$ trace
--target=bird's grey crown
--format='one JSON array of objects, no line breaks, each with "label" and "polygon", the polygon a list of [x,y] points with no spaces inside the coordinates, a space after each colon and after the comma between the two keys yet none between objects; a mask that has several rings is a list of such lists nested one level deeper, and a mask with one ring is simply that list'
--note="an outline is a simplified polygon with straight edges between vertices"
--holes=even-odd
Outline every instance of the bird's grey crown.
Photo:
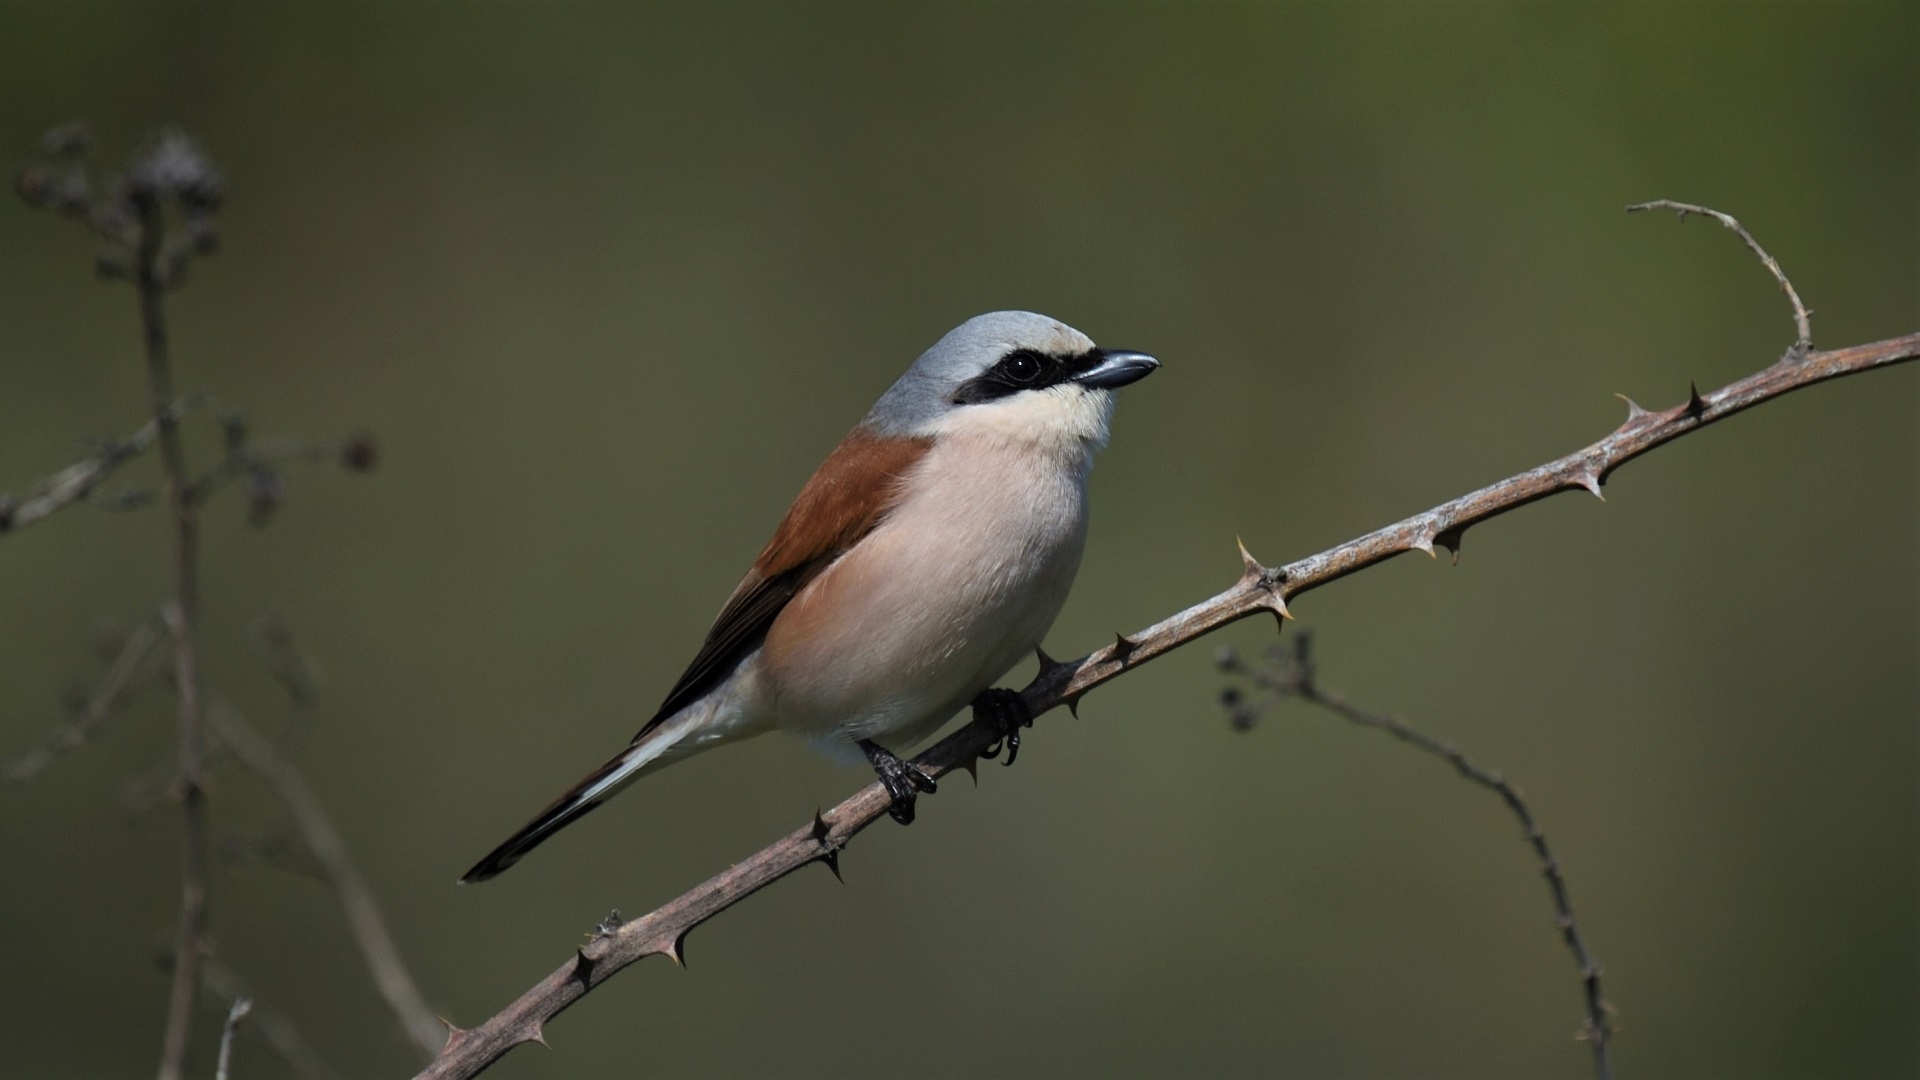
[{"label": "bird's grey crown", "polygon": [[980,375],[1011,352],[1024,349],[1047,355],[1065,356],[1086,353],[1096,346],[1086,335],[1051,317],[1024,311],[1000,311],[975,316],[950,331],[923,353],[875,404],[861,425],[879,434],[902,436],[917,435],[955,406],[953,400],[960,385]]}]

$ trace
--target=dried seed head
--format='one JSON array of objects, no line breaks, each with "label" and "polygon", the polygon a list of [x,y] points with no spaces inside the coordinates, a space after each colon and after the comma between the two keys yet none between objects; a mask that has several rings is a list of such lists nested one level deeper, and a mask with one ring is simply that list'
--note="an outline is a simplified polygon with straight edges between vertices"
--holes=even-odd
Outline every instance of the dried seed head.
[{"label": "dried seed head", "polygon": [[93,142],[92,134],[85,124],[78,122],[69,122],[50,129],[42,136],[42,150],[52,157],[75,158],[83,157],[91,151]]},{"label": "dried seed head", "polygon": [[376,466],[379,456],[377,442],[370,433],[357,433],[347,439],[341,450],[340,460],[342,467],[350,471],[361,472],[369,472]]}]

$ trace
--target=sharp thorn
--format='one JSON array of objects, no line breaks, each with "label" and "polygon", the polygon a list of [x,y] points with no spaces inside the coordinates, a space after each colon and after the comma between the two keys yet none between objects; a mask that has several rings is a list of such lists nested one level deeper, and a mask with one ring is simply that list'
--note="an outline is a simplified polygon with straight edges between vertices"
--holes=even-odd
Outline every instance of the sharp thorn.
[{"label": "sharp thorn", "polygon": [[1280,591],[1276,588],[1271,590],[1269,608],[1274,612],[1282,627],[1286,621],[1294,619]]},{"label": "sharp thorn", "polygon": [[828,840],[831,830],[830,825],[824,821],[821,811],[817,807],[815,816],[811,828],[811,838],[822,847],[828,846]]},{"label": "sharp thorn", "polygon": [[1263,580],[1268,572],[1267,568],[1251,555],[1241,539],[1236,535],[1236,544],[1243,563],[1244,577],[1249,580]]},{"label": "sharp thorn", "polygon": [[551,1049],[544,1036],[544,1032],[543,1025],[536,1024],[531,1034],[530,1034],[521,1041],[538,1043],[544,1047]]},{"label": "sharp thorn", "polygon": [[1064,702],[1073,716],[1078,720],[1078,705],[1084,692],[1064,699]]},{"label": "sharp thorn", "polygon": [[962,766],[970,775],[976,788],[979,786],[978,771],[978,765],[979,757],[969,757]]},{"label": "sharp thorn", "polygon": [[678,966],[685,968],[686,964],[684,950],[685,941],[690,931],[684,931],[672,943],[660,950],[666,955]]},{"label": "sharp thorn", "polygon": [[838,859],[840,852],[836,849],[830,849],[822,854],[818,860],[826,866],[840,883],[844,885],[844,879],[839,868]]},{"label": "sharp thorn", "polygon": [[1458,565],[1464,533],[1464,527],[1457,526],[1440,531],[1435,535],[1433,543],[1448,550],[1451,555],[1453,564]]},{"label": "sharp thorn", "polygon": [[584,947],[577,947],[576,952],[576,963],[573,975],[585,986],[590,985],[591,976],[595,961],[585,953]]},{"label": "sharp thorn", "polygon": [[1581,487],[1597,498],[1604,502],[1605,498],[1602,491],[1601,482],[1596,473],[1584,471],[1575,477],[1575,482]]},{"label": "sharp thorn", "polygon": [[1059,662],[1046,653],[1043,647],[1036,645],[1035,650],[1037,661],[1043,675],[1055,667],[1059,666]]},{"label": "sharp thorn", "polygon": [[1138,642],[1129,638],[1123,633],[1116,633],[1116,640],[1113,649],[1115,659],[1124,666],[1128,659],[1138,646]]},{"label": "sharp thorn", "polygon": [[1689,400],[1686,406],[1686,411],[1689,416],[1696,421],[1700,420],[1708,407],[1697,390],[1697,385],[1690,380],[1689,389]]},{"label": "sharp thorn", "polygon": [[1625,403],[1628,408],[1628,415],[1626,423],[1630,425],[1644,417],[1649,415],[1648,411],[1626,395],[1616,393],[1615,396]]}]

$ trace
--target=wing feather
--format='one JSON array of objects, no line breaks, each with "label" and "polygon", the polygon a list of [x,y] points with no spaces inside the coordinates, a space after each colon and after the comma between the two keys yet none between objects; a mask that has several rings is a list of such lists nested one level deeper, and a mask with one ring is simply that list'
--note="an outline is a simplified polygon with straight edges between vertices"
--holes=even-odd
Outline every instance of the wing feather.
[{"label": "wing feather", "polygon": [[759,645],[774,620],[798,592],[878,525],[899,501],[900,481],[931,446],[931,440],[876,435],[856,427],[827,458],[804,487],[772,537],[721,610],[694,659],[656,712],[635,737],[635,742],[726,678],[741,659]]}]

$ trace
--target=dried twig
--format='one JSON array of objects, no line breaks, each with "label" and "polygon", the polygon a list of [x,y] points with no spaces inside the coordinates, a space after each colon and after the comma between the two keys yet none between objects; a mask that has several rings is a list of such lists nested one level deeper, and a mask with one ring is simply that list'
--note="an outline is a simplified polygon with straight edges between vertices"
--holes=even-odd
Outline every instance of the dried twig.
[{"label": "dried twig", "polygon": [[295,1072],[309,1080],[333,1080],[337,1075],[317,1054],[295,1026],[284,1015],[262,1003],[245,981],[216,955],[210,952],[202,958],[201,983],[203,991],[229,1010],[242,998],[252,1002],[242,1034],[258,1038],[292,1066]]},{"label": "dried twig", "polygon": [[[198,511],[205,497],[227,480],[246,475],[251,515],[261,522],[278,506],[283,484],[274,466],[282,460],[331,456],[355,472],[371,469],[377,453],[370,438],[361,434],[334,446],[250,443],[237,416],[226,419],[227,452],[221,464],[197,479],[189,470],[179,430],[181,418],[204,398],[175,399],[163,303],[166,293],[181,284],[191,260],[217,248],[216,216],[224,196],[224,180],[192,142],[179,132],[164,132],[141,150],[124,173],[97,188],[85,165],[91,139],[79,124],[49,132],[44,146],[58,163],[26,169],[17,178],[18,193],[29,203],[84,222],[106,243],[95,264],[102,277],[132,282],[138,296],[151,420],[127,440],[104,443],[94,454],[38,485],[24,504],[0,494],[0,533],[32,523],[77,500],[128,508],[146,501],[139,493],[101,497],[96,487],[114,468],[151,446],[158,446],[173,531],[174,589],[162,617],[171,638],[178,721],[176,760],[150,789],[178,797],[183,821],[181,910],[172,956],[172,980],[159,1073],[161,1080],[179,1080],[186,1070],[195,995],[212,975],[206,942],[206,828],[203,782],[209,761],[204,736],[203,682],[197,647],[199,593]],[[438,1048],[441,1033],[398,960],[372,901],[345,858],[336,835],[292,768],[269,745],[251,758],[284,800],[333,882],[379,983],[426,1054]],[[126,648],[72,724],[8,771],[24,776],[98,726],[158,634],[148,626]],[[235,1006],[221,1048],[220,1073],[226,1073],[233,1029],[244,1009]],[[243,729],[233,742],[247,744]]]},{"label": "dried twig", "polygon": [[1246,666],[1231,647],[1222,647],[1215,662],[1223,672],[1244,676],[1270,693],[1265,700],[1249,701],[1232,688],[1221,695],[1236,728],[1248,730],[1267,705],[1286,698],[1295,698],[1322,707],[1358,725],[1378,730],[1448,762],[1461,776],[1497,794],[1517,819],[1542,868],[1555,908],[1555,923],[1580,972],[1587,1016],[1581,1038],[1592,1045],[1597,1080],[1611,1080],[1610,1042],[1613,1010],[1602,994],[1601,967],[1588,950],[1578,925],[1561,865],[1520,792],[1498,772],[1479,765],[1451,742],[1425,734],[1399,717],[1358,707],[1318,684],[1311,649],[1311,635],[1304,631],[1295,634],[1291,646],[1279,642],[1268,649],[1269,664]]},{"label": "dried twig", "polygon": [[21,753],[0,769],[0,778],[17,782],[32,778],[62,754],[80,746],[106,722],[134,677],[158,643],[159,631],[155,622],[147,621],[135,628],[103,675],[90,689],[70,720],[48,735],[39,745]]},{"label": "dried twig", "polygon": [[[1087,691],[1222,626],[1263,611],[1287,618],[1286,600],[1403,553],[1445,547],[1457,558],[1463,534],[1471,526],[1559,492],[1582,490],[1597,495],[1610,472],[1654,448],[1753,406],[1816,383],[1920,358],[1920,333],[1827,352],[1790,352],[1767,368],[1704,396],[1692,389],[1687,403],[1652,413],[1631,402],[1622,426],[1593,445],[1318,554],[1276,569],[1263,566],[1242,548],[1243,573],[1235,586],[1076,662],[1056,663],[1043,656],[1039,675],[1020,692],[1034,717],[1063,704],[1073,707]],[[480,1026],[456,1031],[422,1078],[472,1077],[520,1043],[543,1040],[545,1023],[620,970],[645,956],[659,954],[680,960],[686,935],[706,920],[798,868],[817,861],[833,866],[849,839],[885,812],[890,800],[877,781],[778,841],[651,913],[587,943],[559,968]],[[992,729],[970,722],[914,760],[935,779],[956,768],[974,766],[981,752],[998,741]]]},{"label": "dried twig", "polygon": [[1809,313],[1791,282],[1777,262],[1734,217],[1723,212],[1702,206],[1663,199],[1627,206],[1627,213],[1661,210],[1674,211],[1683,222],[1688,215],[1709,217],[1736,233],[1774,278],[1790,301],[1798,335],[1795,348],[1803,355],[1812,351],[1812,337]]},{"label": "dried twig", "polygon": [[149,421],[124,440],[104,440],[90,454],[37,484],[23,501],[0,492],[0,534],[16,531],[43,519],[64,507],[79,502],[92,500],[99,484],[121,465],[147,450],[158,438],[163,427],[170,427],[206,401],[205,394],[191,394],[169,404],[160,415]]},{"label": "dried twig", "polygon": [[202,939],[206,921],[206,834],[202,769],[203,745],[199,668],[195,636],[198,613],[198,524],[184,448],[170,407],[174,397],[163,306],[164,293],[177,273],[162,262],[165,242],[164,198],[179,186],[170,155],[187,155],[204,170],[190,146],[176,147],[164,140],[133,171],[151,175],[150,182],[130,192],[130,201],[139,218],[135,281],[139,296],[149,384],[175,537],[175,592],[165,617],[173,638],[179,723],[180,801],[183,822],[182,899],[174,975],[160,1069],[161,1080],[178,1080],[185,1072]]},{"label": "dried twig", "polygon": [[378,989],[425,1060],[438,1052],[446,1039],[447,1029],[424,1001],[393,940],[375,900],[345,850],[345,846],[320,801],[297,768],[281,755],[274,743],[254,729],[223,700],[214,699],[205,716],[212,733],[233,752],[235,758],[257,775],[285,806],[306,847],[313,854],[346,915],[349,926]]},{"label": "dried twig", "polygon": [[217,1060],[215,1080],[230,1080],[233,1043],[241,1021],[251,1012],[253,1004],[250,997],[242,996],[235,999],[227,1014],[223,1027]]}]

